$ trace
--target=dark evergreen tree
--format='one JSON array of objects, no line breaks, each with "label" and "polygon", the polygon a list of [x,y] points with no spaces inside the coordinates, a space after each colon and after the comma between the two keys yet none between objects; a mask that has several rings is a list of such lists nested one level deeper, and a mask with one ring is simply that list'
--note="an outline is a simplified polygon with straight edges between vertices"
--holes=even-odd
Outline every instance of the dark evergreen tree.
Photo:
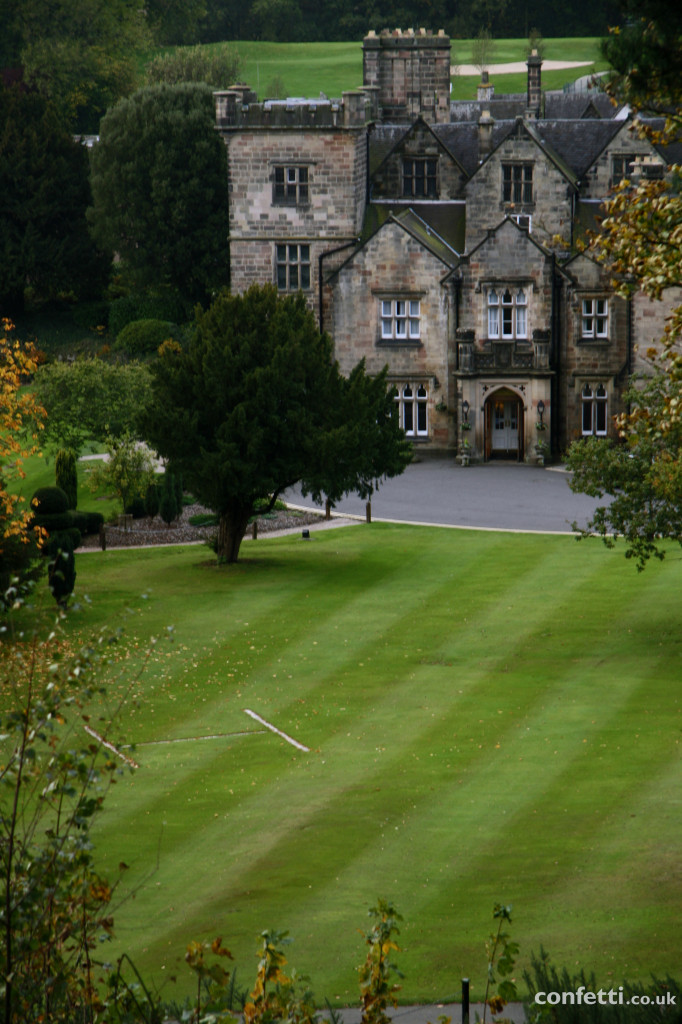
[{"label": "dark evergreen tree", "polygon": [[121,269],[131,284],[145,288],[171,287],[188,299],[204,301],[214,287],[225,284],[228,277],[227,247],[228,219],[227,165],[225,148],[214,129],[215,116],[213,94],[209,86],[199,83],[183,83],[175,86],[159,85],[143,89],[116,105],[102,121],[100,139],[92,155],[92,182],[93,202],[90,221],[95,238],[109,253],[117,252],[122,260]]},{"label": "dark evergreen tree", "polygon": [[177,502],[174,478],[172,473],[167,469],[164,475],[159,504],[159,513],[163,521],[169,526],[178,516],[179,511]]},{"label": "dark evergreen tree", "polygon": [[68,449],[60,449],[57,453],[55,460],[55,478],[56,486],[64,491],[68,500],[68,509],[77,509],[77,489],[78,485],[76,457],[74,452]]},{"label": "dark evergreen tree", "polygon": [[107,274],[109,263],[97,250],[90,236],[86,221],[86,211],[90,201],[88,151],[56,123],[54,112],[38,94],[29,94],[16,86],[9,89],[0,88],[0,304],[3,315],[12,316],[24,308],[25,290],[28,284],[41,298],[48,298],[63,290],[75,292],[83,298],[100,291]]},{"label": "dark evergreen tree", "polygon": [[281,298],[273,286],[253,286],[243,295],[221,294],[207,311],[198,314],[197,331],[187,351],[168,345],[152,368],[155,377],[154,398],[143,421],[143,430],[154,448],[181,473],[191,493],[219,515],[217,551],[220,561],[235,562],[249,518],[263,501],[270,510],[283,490],[299,481],[315,496],[328,495],[333,501],[352,490],[368,498],[383,477],[400,474],[410,460],[410,448],[398,426],[395,405],[383,373],[372,381],[361,364],[346,381],[333,360],[331,338],[320,332],[302,294]]}]

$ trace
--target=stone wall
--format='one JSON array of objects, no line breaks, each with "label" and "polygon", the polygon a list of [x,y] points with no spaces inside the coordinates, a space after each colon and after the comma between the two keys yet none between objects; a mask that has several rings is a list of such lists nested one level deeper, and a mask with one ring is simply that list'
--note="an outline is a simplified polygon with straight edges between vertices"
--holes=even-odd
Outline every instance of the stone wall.
[{"label": "stone wall", "polygon": [[[454,444],[454,400],[451,289],[441,283],[448,269],[398,224],[390,220],[351,259],[347,260],[332,279],[333,302],[325,316],[335,342],[335,353],[342,372],[346,374],[364,357],[369,373],[376,373],[388,364],[391,381],[397,384],[410,381],[424,382],[428,392],[429,436],[427,440],[417,439],[416,444],[425,448],[442,450]],[[418,342],[385,341],[381,335],[381,301],[398,298],[420,300],[420,337]],[[447,405],[447,411],[436,409],[440,405]]]},{"label": "stone wall", "polygon": [[[572,208],[570,182],[519,124],[515,132],[506,139],[479,168],[466,186],[467,214],[467,249],[471,250],[481,239],[487,230],[499,223],[506,213],[532,216],[532,232],[539,242],[552,246],[554,236],[560,236],[566,243],[570,243]],[[503,197],[503,171],[503,163],[533,164],[533,202],[529,204],[504,202]]]},{"label": "stone wall", "polygon": [[363,39],[363,84],[377,89],[380,115],[384,121],[409,121],[420,115],[430,122],[445,122],[449,120],[450,57],[450,39],[442,30],[435,36],[422,28],[417,31],[396,29],[393,33],[386,30],[378,36],[372,31]]}]

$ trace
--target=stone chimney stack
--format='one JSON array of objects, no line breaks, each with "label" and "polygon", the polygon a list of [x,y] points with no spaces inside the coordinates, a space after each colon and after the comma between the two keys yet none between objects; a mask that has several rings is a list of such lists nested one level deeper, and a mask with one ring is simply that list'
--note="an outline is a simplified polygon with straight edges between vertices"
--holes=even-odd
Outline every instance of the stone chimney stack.
[{"label": "stone chimney stack", "polygon": [[527,60],[528,75],[527,76],[527,99],[526,118],[536,118],[540,116],[542,99],[541,80],[541,68],[543,62],[536,49],[533,49]]},{"label": "stone chimney stack", "polygon": [[489,73],[487,70],[483,70],[481,74],[481,80],[477,89],[477,100],[481,102],[488,103],[491,101],[494,93],[494,87],[489,80]]},{"label": "stone chimney stack", "polygon": [[492,152],[492,141],[493,129],[495,122],[491,114],[489,109],[483,109],[478,122],[478,138],[479,142],[478,151],[478,159],[479,165]]},{"label": "stone chimney stack", "polygon": [[378,88],[378,105],[384,120],[402,122],[421,116],[429,123],[442,123],[450,120],[450,38],[441,30],[435,35],[421,27],[417,31],[410,29],[383,30],[378,37],[373,30],[363,39],[363,86]]}]

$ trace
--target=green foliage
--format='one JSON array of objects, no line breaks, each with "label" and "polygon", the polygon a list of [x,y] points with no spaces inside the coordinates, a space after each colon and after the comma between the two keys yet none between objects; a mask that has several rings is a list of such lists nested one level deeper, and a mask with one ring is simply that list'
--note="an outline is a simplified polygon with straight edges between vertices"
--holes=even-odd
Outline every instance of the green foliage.
[{"label": "green foliage", "polygon": [[46,445],[68,447],[78,454],[89,441],[104,442],[107,437],[135,431],[140,411],[147,401],[150,393],[151,378],[147,366],[134,362],[120,365],[93,358],[86,358],[70,363],[58,361],[41,366],[36,373],[33,382],[33,390],[47,412],[47,421],[43,435]]},{"label": "green foliage", "polygon": [[88,482],[92,491],[102,488],[113,490],[118,497],[123,511],[137,497],[143,497],[155,474],[154,460],[150,452],[131,432],[126,430],[119,437],[109,436],[106,441],[106,458],[98,463]]},{"label": "green foliage", "polygon": [[40,488],[34,492],[31,501],[31,506],[34,516],[49,516],[61,513],[66,513],[69,509],[69,503],[67,493],[59,486]]},{"label": "green foliage", "polygon": [[159,488],[158,483],[155,481],[150,483],[146,490],[144,498],[145,510],[145,514],[153,520],[159,513],[160,503]]},{"label": "green foliage", "polygon": [[[96,731],[89,734],[83,728],[92,694],[92,675],[101,661],[108,637],[104,635],[89,648],[73,648],[58,626],[49,630],[10,635],[0,654],[3,699],[0,724],[0,818],[3,840],[0,844],[0,873],[2,880],[2,905],[0,909],[0,972],[3,978],[4,1024],[43,1020],[56,1024],[71,1024],[75,1020],[92,1020],[99,1007],[92,956],[102,934],[111,933],[111,887],[95,868],[89,836],[92,823],[102,806],[106,786],[123,763],[106,753]],[[112,740],[112,720],[96,723]]]},{"label": "green foliage", "polygon": [[[528,1024],[660,1024],[663,1020],[669,1024],[678,1024],[682,1019],[682,988],[678,982],[669,976],[664,979],[653,978],[649,985],[623,983],[617,986],[610,975],[607,982],[608,988],[598,985],[594,971],[587,975],[584,969],[572,973],[565,967],[559,968],[552,963],[549,955],[541,946],[539,955],[531,954],[530,970],[524,968],[523,977],[529,994],[525,1006]],[[547,993],[566,994],[565,1002],[547,1004]],[[544,1002],[536,1004],[535,996],[539,993]],[[585,993],[594,997],[594,1002],[585,1000]],[[578,1003],[578,992],[583,995]]]},{"label": "green foliage", "polygon": [[572,474],[570,485],[573,491],[609,500],[597,508],[587,527],[580,530],[573,524],[580,537],[598,535],[607,547],[612,548],[621,536],[625,541],[625,556],[636,561],[638,571],[642,571],[651,557],[664,559],[667,539],[682,544],[682,382],[677,375],[659,373],[651,379],[636,382],[626,395],[631,412],[620,421],[621,441],[617,443],[607,439],[593,438],[574,442],[568,451],[566,463]]},{"label": "green foliage", "polygon": [[143,13],[144,0],[51,0],[48,6],[43,0],[3,0],[3,38],[0,44],[2,67],[22,68],[25,82],[51,101],[63,126],[71,132],[96,132],[100,118],[110,105],[133,88],[135,74],[134,55],[136,49],[145,44],[147,37]]},{"label": "green foliage", "polygon": [[628,103],[636,110],[672,117],[679,126],[682,121],[680,98],[682,90],[682,11],[678,4],[671,4],[666,0],[619,0],[618,5],[623,16],[623,23],[611,29],[609,36],[603,41],[603,54],[617,73],[610,84],[611,90],[624,102]]},{"label": "green foliage", "polygon": [[55,470],[56,486],[62,489],[66,495],[69,509],[76,509],[78,484],[76,458],[75,453],[69,449],[59,449],[55,458]]},{"label": "green foliage", "polygon": [[407,462],[407,446],[395,418],[394,403],[388,394],[384,374],[372,381],[360,364],[346,381],[333,362],[330,336],[321,335],[302,295],[280,298],[274,287],[252,287],[243,295],[220,294],[207,312],[198,314],[196,335],[186,351],[169,344],[153,366],[154,398],[143,423],[146,435],[156,450],[173,464],[197,499],[219,514],[218,555],[225,562],[236,561],[244,532],[258,502],[265,501],[270,509],[285,488],[300,480],[313,494],[324,492],[333,500],[353,489],[370,495],[380,477],[401,472]]},{"label": "green foliage", "polygon": [[244,1006],[243,1015],[245,1024],[273,1024],[278,1021],[288,1024],[314,1024],[317,1017],[312,993],[307,986],[307,978],[297,976],[294,970],[289,976],[283,969],[287,962],[281,947],[290,941],[286,932],[264,931],[261,935],[258,967],[255,985]]},{"label": "green foliage", "polygon": [[[510,935],[501,929],[505,923],[511,924],[511,906],[496,903],[493,912],[493,919],[498,921],[497,931],[490,935],[486,943],[487,965],[487,978],[484,1005],[484,1022],[486,1022],[488,1007],[493,1014],[499,1014],[507,1003],[517,998],[516,985],[510,977],[514,970],[516,957],[519,951],[518,943],[510,941]],[[490,995],[491,990],[496,987],[497,991],[495,995]]]},{"label": "green foliage", "polygon": [[386,1013],[389,1006],[397,1007],[396,993],[400,990],[400,986],[392,982],[393,976],[402,977],[401,973],[391,959],[392,953],[400,950],[394,938],[400,931],[397,922],[402,921],[402,917],[392,903],[379,899],[376,905],[367,912],[375,920],[371,930],[364,936],[368,949],[365,962],[359,969],[362,1015],[360,1024],[390,1024],[391,1017]]},{"label": "green foliage", "polygon": [[174,289],[189,301],[203,301],[213,288],[224,284],[228,275],[226,245],[228,230],[227,153],[214,128],[215,115],[212,88],[204,83],[183,83],[175,86],[159,85],[144,88],[109,110],[102,122],[99,143],[92,151],[92,206],[89,217],[94,237],[107,252],[120,254],[121,272],[128,282],[139,289],[162,286]]},{"label": "green foliage", "polygon": [[159,513],[163,521],[169,526],[178,517],[180,510],[177,499],[177,493],[173,473],[167,469],[163,477],[161,493],[159,503]]},{"label": "green foliage", "polygon": [[0,193],[3,197],[2,228],[0,235],[0,304],[5,315],[23,311],[27,285],[44,300],[69,289],[83,298],[101,290],[109,264],[95,248],[86,224],[86,210],[90,202],[88,151],[57,123],[54,112],[41,96],[18,88],[7,89],[0,86]]},{"label": "green foliage", "polygon": [[[231,1004],[226,1012],[222,1012],[221,1008],[227,1000],[231,1003],[229,990],[230,974],[223,965],[222,960],[233,958],[229,950],[223,947],[221,936],[209,943],[193,941],[188,946],[184,959],[196,976],[197,987],[196,1004],[196,1021],[210,1020],[212,1024],[220,1024],[225,1021],[231,1024],[237,1020],[236,1015],[231,1012]],[[215,959],[209,962],[206,956],[210,953]],[[209,1012],[211,1017],[206,1017]],[[227,994],[228,1000],[224,999]]]},{"label": "green foliage", "polygon": [[197,40],[199,31],[199,23],[206,13],[205,0],[157,0],[147,0],[145,7],[146,19],[157,43],[164,45],[188,44]]},{"label": "green foliage", "polygon": [[124,327],[117,337],[117,345],[132,356],[145,355],[156,352],[163,342],[170,339],[177,339],[179,333],[175,324],[165,321],[153,319],[144,319],[131,322]]},{"label": "green foliage", "polygon": [[156,289],[142,293],[134,293],[119,297],[111,303],[108,320],[110,333],[117,337],[129,323],[140,320],[159,320],[176,324],[184,323],[191,315],[191,307],[176,290],[167,288],[162,290]]},{"label": "green foliage", "polygon": [[60,607],[66,607],[69,597],[74,589],[76,577],[74,547],[80,543],[80,532],[75,530],[78,544],[74,544],[70,531],[61,531],[50,536],[46,551],[49,560],[47,574],[49,589]]},{"label": "green foliage", "polygon": [[149,84],[164,84],[173,85],[184,82],[203,82],[218,90],[225,90],[239,80],[240,62],[237,53],[227,46],[217,47],[196,46],[179,48],[172,52],[156,56],[146,67],[146,73]]}]

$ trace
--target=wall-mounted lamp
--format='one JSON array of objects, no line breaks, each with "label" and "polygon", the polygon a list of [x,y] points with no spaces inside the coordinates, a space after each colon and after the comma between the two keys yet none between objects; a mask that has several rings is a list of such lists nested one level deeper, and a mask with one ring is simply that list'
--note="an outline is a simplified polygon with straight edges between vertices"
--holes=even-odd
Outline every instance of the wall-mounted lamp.
[{"label": "wall-mounted lamp", "polygon": [[433,386],[434,390],[440,389],[440,382],[437,376],[433,376]]},{"label": "wall-mounted lamp", "polygon": [[463,422],[468,422],[468,415],[470,406],[467,400],[462,401],[462,408]]},{"label": "wall-mounted lamp", "polygon": [[539,422],[540,426],[543,426],[543,417],[545,409],[545,405],[542,399],[537,402],[537,410],[539,418]]}]

